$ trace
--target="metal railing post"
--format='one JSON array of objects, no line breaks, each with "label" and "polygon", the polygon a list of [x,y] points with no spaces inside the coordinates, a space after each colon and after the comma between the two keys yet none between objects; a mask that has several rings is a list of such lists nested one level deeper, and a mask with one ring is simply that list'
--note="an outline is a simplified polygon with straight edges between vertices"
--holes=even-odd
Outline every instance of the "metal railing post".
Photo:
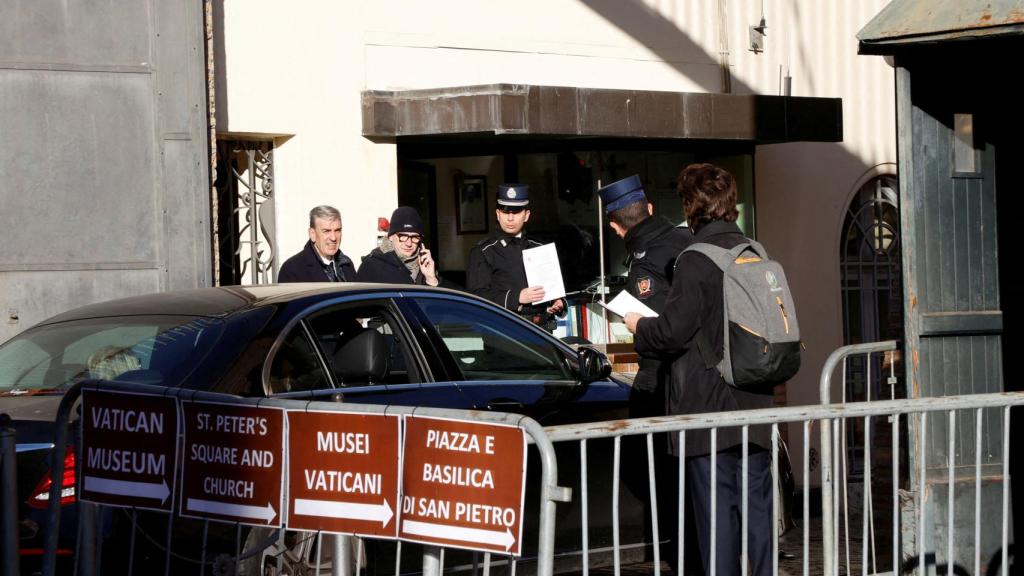
[{"label": "metal railing post", "polygon": [[[88,502],[84,502],[79,500],[77,504],[78,508],[78,521],[79,527],[77,531],[78,539],[76,563],[78,567],[77,574],[83,576],[93,576],[98,570],[96,563],[97,530],[98,506]],[[76,479],[81,475],[77,472],[82,468],[78,463],[85,463],[85,455],[82,450],[81,433],[80,427],[75,427],[71,433],[74,440],[74,449],[76,453]],[[51,472],[54,484],[59,485],[61,476],[57,473]],[[81,493],[76,488],[76,495]]]},{"label": "metal railing post", "polygon": [[347,535],[334,535],[332,539],[332,576],[350,576],[352,572],[352,537]]},{"label": "metal railing post", "polygon": [[550,576],[553,572],[553,564],[556,514],[556,502],[571,502],[571,488],[557,486],[558,478],[557,460],[552,443],[543,427],[533,419],[523,418],[520,425],[531,437],[539,452],[542,470],[541,481],[540,515],[538,530],[538,548],[537,571],[538,576]]},{"label": "metal railing post", "polygon": [[423,562],[422,564],[423,576],[440,576],[441,572],[441,547],[437,546],[424,546],[423,553]]},{"label": "metal railing post", "polygon": [[[833,455],[831,422],[822,421],[821,426],[820,451],[821,455],[822,532],[823,542],[823,574],[834,575],[835,560],[835,551],[833,547],[835,528],[835,513],[831,496],[833,491],[833,459],[838,456]],[[845,346],[837,349],[829,356],[821,372],[819,393],[821,405],[831,404],[831,386],[832,374],[838,365],[850,355],[859,354],[867,354],[897,350],[897,341],[886,341]]]},{"label": "metal railing post", "polygon": [[[51,453],[50,466],[53,481],[50,488],[44,533],[44,546],[42,562],[42,576],[56,576],[56,559],[59,535],[62,484],[60,473],[63,469],[63,463],[67,444],[68,420],[72,407],[78,399],[81,393],[82,383],[76,383],[65,393],[60,403],[55,421],[54,440],[54,447]],[[76,497],[80,494],[81,482],[80,475],[76,475]]]},{"label": "metal railing post", "polygon": [[[4,576],[15,576],[19,574],[18,516],[17,493],[16,457],[16,434],[14,428],[0,427],[0,513],[2,517],[0,521],[0,562],[2,562],[2,572]],[[6,423],[0,423],[2,427]]]}]

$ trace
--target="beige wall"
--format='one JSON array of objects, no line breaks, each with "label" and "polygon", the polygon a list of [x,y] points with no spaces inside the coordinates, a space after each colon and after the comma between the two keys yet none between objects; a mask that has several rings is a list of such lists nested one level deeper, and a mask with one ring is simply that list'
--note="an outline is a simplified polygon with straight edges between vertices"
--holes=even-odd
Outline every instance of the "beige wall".
[{"label": "beige wall", "polygon": [[[356,259],[372,247],[377,216],[388,216],[397,203],[395,146],[361,138],[360,91],[368,89],[405,89],[493,83],[519,83],[678,91],[722,91],[718,0],[521,0],[515,3],[472,0],[422,2],[414,0],[362,1],[311,0],[294,4],[268,0],[223,0],[218,77],[218,128],[219,132],[281,134],[276,152],[279,262],[300,248],[306,237],[305,213],[313,204],[332,203],[344,212],[343,250]],[[727,43],[733,92],[779,94],[782,73],[790,72],[794,96],[842,97],[845,141],[839,144],[789,144],[758,147],[755,160],[758,235],[785,265],[795,293],[808,350],[800,376],[789,385],[790,404],[816,401],[818,374],[826,356],[842,343],[838,263],[838,234],[849,197],[866,174],[892,169],[895,158],[893,74],[880,57],[857,57],[855,34],[888,1],[802,2],[795,0],[725,0]],[[766,50],[759,55],[747,51],[748,27],[760,21],[762,3],[768,27]],[[449,195],[439,193],[439,226],[442,237],[455,226]],[[496,185],[501,163],[484,157],[472,172],[489,174],[488,184]],[[451,182],[454,161],[438,164],[439,192]],[[476,238],[448,236],[444,251],[471,244]],[[799,446],[793,446],[794,466],[801,470]]]}]

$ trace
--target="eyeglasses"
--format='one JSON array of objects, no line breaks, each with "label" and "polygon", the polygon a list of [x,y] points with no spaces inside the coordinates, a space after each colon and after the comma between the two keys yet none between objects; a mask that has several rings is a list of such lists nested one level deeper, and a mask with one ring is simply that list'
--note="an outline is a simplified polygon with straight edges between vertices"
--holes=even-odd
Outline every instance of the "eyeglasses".
[{"label": "eyeglasses", "polygon": [[412,234],[398,233],[397,238],[399,242],[411,242],[414,244],[419,244],[421,241],[421,236],[417,234]]}]

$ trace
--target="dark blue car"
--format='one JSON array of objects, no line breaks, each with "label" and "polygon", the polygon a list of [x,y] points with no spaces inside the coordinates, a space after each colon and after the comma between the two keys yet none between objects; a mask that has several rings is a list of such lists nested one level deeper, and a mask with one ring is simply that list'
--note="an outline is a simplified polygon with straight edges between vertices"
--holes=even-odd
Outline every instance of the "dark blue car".
[{"label": "dark blue car", "polygon": [[[0,413],[9,414],[17,431],[22,562],[29,571],[42,546],[43,515],[51,481],[62,481],[64,510],[60,555],[73,554],[75,482],[73,449],[52,446],[53,419],[64,390],[81,379],[102,379],[214,391],[244,396],[267,396],[348,402],[488,410],[526,414],[545,425],[627,418],[629,386],[608,376],[607,360],[592,351],[581,353],[515,315],[473,296],[451,290],[368,284],[295,284],[291,285],[211,288],[147,295],[86,306],[49,319],[0,346]],[[129,512],[113,508],[103,523],[110,543],[102,551],[105,568],[148,566],[148,559],[163,565],[166,520],[139,519],[140,530],[152,530],[138,539],[133,558],[128,559],[123,532],[131,528]],[[301,572],[315,561],[314,539],[293,534],[244,562],[247,573],[274,573],[279,555]],[[181,544],[203,532],[196,522],[176,518],[174,525],[177,569],[198,568],[195,544]],[[590,467],[592,500],[610,496],[610,446],[594,443]],[[210,524],[207,562],[233,562],[236,535],[234,526]],[[557,546],[568,550],[579,548],[578,504],[560,505]],[[640,506],[629,506],[629,493],[623,495],[623,533],[642,538]],[[578,488],[578,453],[561,458],[560,484]],[[591,547],[610,544],[610,529],[591,513]],[[53,449],[66,450],[64,470],[49,470],[49,456]],[[255,529],[243,537],[248,548],[266,536]],[[395,568],[380,560],[382,551],[367,553],[387,573]],[[537,510],[528,497],[526,535]],[[216,550],[218,539],[225,541],[223,551]],[[580,362],[592,365],[581,371]]]}]

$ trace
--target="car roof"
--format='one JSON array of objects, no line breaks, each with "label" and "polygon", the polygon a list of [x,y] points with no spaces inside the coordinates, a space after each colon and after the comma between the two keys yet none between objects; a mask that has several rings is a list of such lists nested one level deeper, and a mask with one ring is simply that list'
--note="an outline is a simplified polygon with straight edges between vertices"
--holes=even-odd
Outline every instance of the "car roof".
[{"label": "car roof", "polygon": [[80,307],[54,316],[38,324],[39,326],[90,318],[148,315],[173,315],[223,317],[243,310],[301,299],[326,299],[347,294],[382,292],[438,292],[473,297],[463,292],[441,288],[401,284],[336,283],[295,283],[268,285],[216,287],[162,292],[105,301]]}]

